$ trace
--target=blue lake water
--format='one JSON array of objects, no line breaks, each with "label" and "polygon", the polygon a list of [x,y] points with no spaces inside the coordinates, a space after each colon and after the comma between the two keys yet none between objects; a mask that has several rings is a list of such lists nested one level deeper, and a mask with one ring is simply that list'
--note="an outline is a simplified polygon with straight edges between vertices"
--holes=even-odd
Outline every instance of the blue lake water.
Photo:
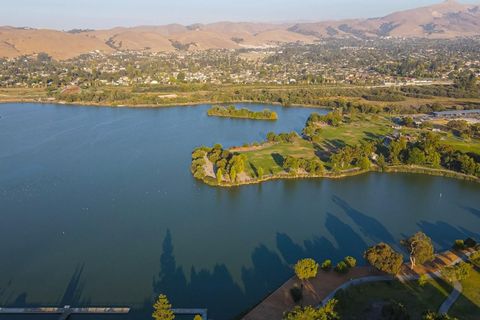
[{"label": "blue lake water", "polygon": [[[269,106],[279,114],[279,121],[272,122],[210,118],[206,116],[207,106],[152,109],[107,108],[26,104],[0,104],[0,306],[45,305],[127,305],[137,309],[128,318],[149,318],[151,300],[158,292],[166,293],[175,307],[207,307],[212,319],[231,319],[250,307],[292,275],[291,265],[300,257],[339,259],[346,255],[360,256],[367,246],[379,241],[395,244],[404,237],[421,229],[431,236],[439,250],[449,248],[454,239],[470,237],[480,238],[480,184],[446,178],[407,174],[370,174],[339,180],[278,181],[232,189],[218,189],[206,186],[192,178],[189,170],[191,150],[197,146],[218,143],[228,146],[263,140],[267,132],[300,131],[312,109]],[[265,106],[249,105],[251,109],[260,110]]]}]

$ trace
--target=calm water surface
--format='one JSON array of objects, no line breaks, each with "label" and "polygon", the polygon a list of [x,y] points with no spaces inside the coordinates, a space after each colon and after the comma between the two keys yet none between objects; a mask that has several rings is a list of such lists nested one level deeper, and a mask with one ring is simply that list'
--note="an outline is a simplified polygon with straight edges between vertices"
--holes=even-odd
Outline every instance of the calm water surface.
[{"label": "calm water surface", "polygon": [[[194,180],[189,172],[190,154],[194,147],[220,142],[226,147],[264,139],[267,132],[300,131],[312,109],[270,107],[279,113],[279,122],[269,122],[210,118],[206,117],[207,106],[160,109],[132,109],[24,104],[4,104],[0,108],[0,305],[128,305],[139,309],[135,317],[148,319],[150,299],[160,292],[168,294],[175,307],[207,307],[213,319],[231,319],[257,302],[291,275],[290,265],[301,257],[338,259],[346,255],[360,256],[365,247],[381,240],[394,244],[407,235],[422,230],[433,238],[438,249],[447,249],[453,240],[470,236],[480,238],[480,184],[437,177],[402,174],[370,174],[341,180],[277,181],[234,189],[214,189]],[[249,106],[260,111],[264,106]]]}]

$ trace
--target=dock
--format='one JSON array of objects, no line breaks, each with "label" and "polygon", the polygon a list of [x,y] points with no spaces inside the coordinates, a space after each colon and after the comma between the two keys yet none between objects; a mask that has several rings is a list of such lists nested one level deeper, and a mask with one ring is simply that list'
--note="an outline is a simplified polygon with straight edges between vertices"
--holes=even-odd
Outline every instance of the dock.
[{"label": "dock", "polygon": [[59,320],[64,320],[68,319],[70,315],[75,314],[126,314],[130,312],[130,307],[93,307],[77,308],[73,308],[69,306],[65,306],[63,307],[47,307],[25,308],[4,308],[0,307],[0,315],[5,314],[15,314],[19,315],[24,314],[60,314]]},{"label": "dock", "polygon": [[202,318],[202,320],[208,320],[207,311],[207,309],[191,308],[176,308],[172,310],[175,315],[200,315]]}]

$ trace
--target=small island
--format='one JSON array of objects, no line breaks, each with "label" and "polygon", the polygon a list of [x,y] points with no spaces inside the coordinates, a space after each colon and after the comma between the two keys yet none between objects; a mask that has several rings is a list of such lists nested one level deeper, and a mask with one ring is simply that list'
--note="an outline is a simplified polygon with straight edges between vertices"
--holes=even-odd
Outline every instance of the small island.
[{"label": "small island", "polygon": [[246,108],[237,109],[235,106],[232,105],[227,107],[223,106],[212,106],[207,112],[208,116],[224,117],[231,118],[249,119],[254,120],[265,120],[274,121],[278,119],[278,114],[268,109],[263,110],[258,112],[250,110]]},{"label": "small island", "polygon": [[257,183],[274,179],[313,178],[341,178],[373,171],[384,172],[408,172],[451,177],[480,182],[480,123],[471,123],[461,119],[462,111],[457,119],[452,119],[452,113],[446,113],[448,119],[443,118],[442,114],[418,115],[413,118],[409,115],[394,116],[387,114],[376,114],[360,113],[356,110],[345,110],[337,109],[325,115],[314,113],[309,117],[301,134],[295,132],[276,134],[272,132],[267,134],[265,141],[227,149],[218,144],[211,147],[199,147],[193,151],[191,170],[194,177],[210,185],[226,187]]}]

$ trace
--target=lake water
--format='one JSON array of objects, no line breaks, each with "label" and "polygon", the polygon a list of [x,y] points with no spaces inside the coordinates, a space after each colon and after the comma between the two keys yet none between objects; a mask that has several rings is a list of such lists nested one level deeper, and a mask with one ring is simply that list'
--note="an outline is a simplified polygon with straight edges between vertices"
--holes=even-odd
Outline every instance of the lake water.
[{"label": "lake water", "polygon": [[[191,150],[196,146],[220,143],[227,147],[262,140],[269,131],[281,132],[301,129],[312,109],[272,107],[279,115],[279,121],[271,122],[210,118],[206,116],[207,106],[148,109],[106,108],[25,104],[3,104],[0,108],[0,306],[45,305],[127,305],[137,309],[129,318],[148,319],[152,297],[160,292],[166,293],[175,307],[207,307],[212,319],[231,319],[250,307],[292,275],[290,266],[300,257],[339,259],[346,255],[360,256],[367,246],[379,241],[393,243],[421,229],[432,237],[438,250],[449,248],[454,239],[470,237],[480,238],[480,184],[438,177],[404,174],[370,174],[339,180],[276,181],[233,189],[215,189],[194,180],[189,171]],[[259,111],[263,106],[249,105]]]}]

